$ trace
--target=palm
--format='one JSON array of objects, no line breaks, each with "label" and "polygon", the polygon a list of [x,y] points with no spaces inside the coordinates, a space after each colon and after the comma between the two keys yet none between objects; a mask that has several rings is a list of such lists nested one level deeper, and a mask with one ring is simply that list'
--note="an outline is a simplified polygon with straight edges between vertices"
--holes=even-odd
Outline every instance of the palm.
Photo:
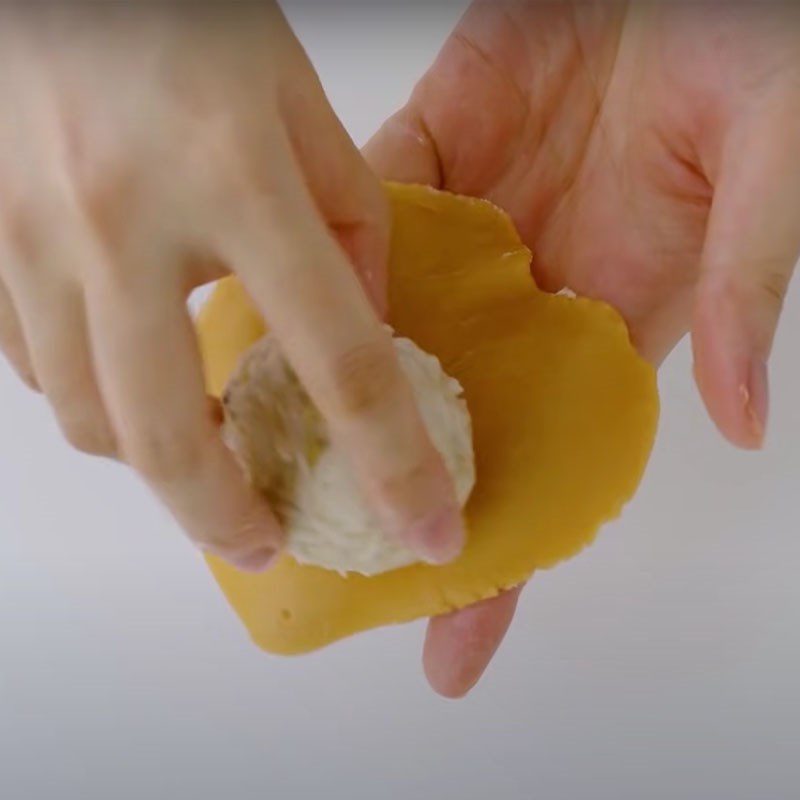
[{"label": "palm", "polygon": [[[742,92],[759,81],[753,62],[765,73],[781,56],[781,39],[792,45],[775,19],[754,25],[744,12],[709,13],[709,9],[652,10],[625,16],[612,7],[513,5],[477,5],[461,22],[403,113],[402,124],[417,127],[432,140],[438,163],[436,180],[442,188],[490,199],[510,213],[534,255],[534,275],[543,288],[554,290],[566,285],[580,293],[608,300],[625,315],[640,351],[659,362],[689,327],[692,301],[713,196],[719,144],[727,110],[738,98],[729,91],[737,76],[749,76],[736,89]],[[715,49],[708,46],[710,32],[717,38]],[[407,163],[389,169],[407,172]],[[771,52],[766,64],[761,50]]]},{"label": "palm", "polygon": [[[618,63],[606,67],[603,55],[618,37],[617,26],[609,16],[606,30],[588,51],[574,33],[555,48],[546,79],[514,49],[530,47],[509,21],[491,38],[479,30],[455,39],[440,63],[441,78],[434,73],[426,90],[435,93],[448,79],[448,72],[461,72],[465,96],[482,97],[476,107],[460,103],[452,94],[432,101],[429,125],[436,137],[447,188],[487,197],[510,212],[534,255],[534,275],[543,288],[557,290],[566,284],[580,293],[606,299],[625,313],[639,346],[650,356],[660,357],[687,316],[688,292],[699,256],[711,195],[707,183],[666,144],[684,138],[673,115],[663,113],[668,97],[661,87],[637,97],[632,81],[651,81],[657,77]],[[496,127],[478,127],[462,116],[476,112],[494,119]],[[480,131],[476,138],[447,135],[447,131]]]},{"label": "palm", "polygon": [[[488,198],[510,213],[533,256],[533,277],[547,291],[564,287],[608,301],[622,312],[641,353],[657,364],[692,326],[700,386],[715,422],[733,442],[749,448],[760,444],[766,412],[766,361],[782,298],[800,246],[800,227],[787,210],[800,206],[800,162],[795,151],[800,132],[800,57],[796,45],[800,10],[793,3],[772,14],[739,5],[548,4],[478,0],[460,23],[405,108],[391,118],[367,147],[367,156],[384,177],[432,184],[455,192]],[[465,692],[487,664],[511,619],[517,595],[510,594],[432,622],[426,649],[426,668],[433,684],[447,695]]]}]

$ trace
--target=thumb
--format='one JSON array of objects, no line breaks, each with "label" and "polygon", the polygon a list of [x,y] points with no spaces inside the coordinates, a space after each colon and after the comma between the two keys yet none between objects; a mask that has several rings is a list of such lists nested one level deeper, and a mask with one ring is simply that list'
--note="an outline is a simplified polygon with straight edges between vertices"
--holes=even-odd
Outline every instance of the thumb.
[{"label": "thumb", "polygon": [[710,415],[724,436],[737,446],[750,449],[762,447],[768,416],[768,376],[767,363],[786,292],[800,252],[800,150],[800,116],[796,109],[789,114],[784,97],[779,113],[761,114],[733,132],[725,145],[720,177],[711,214],[696,301],[692,333],[696,381]]},{"label": "thumb", "polygon": [[[516,587],[497,596],[451,613],[432,618],[428,626],[423,655],[425,673],[432,688],[441,695],[450,698],[462,697],[477,683],[497,651],[513,619],[521,587]],[[364,148],[364,153],[371,166],[383,177],[401,182],[423,184],[441,188],[444,181],[441,163],[435,143],[421,116],[414,110],[413,102],[389,118]]]},{"label": "thumb", "polygon": [[407,183],[417,183],[441,188],[443,177],[436,145],[420,114],[416,110],[412,102],[389,118],[364,147],[363,153],[371,167],[384,179]]}]

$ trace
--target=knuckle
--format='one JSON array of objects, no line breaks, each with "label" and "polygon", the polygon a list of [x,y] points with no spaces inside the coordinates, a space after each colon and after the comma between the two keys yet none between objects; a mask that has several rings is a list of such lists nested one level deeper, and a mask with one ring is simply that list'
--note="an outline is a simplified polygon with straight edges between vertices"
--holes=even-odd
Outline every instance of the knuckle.
[{"label": "knuckle", "polygon": [[759,271],[759,276],[757,285],[761,298],[768,307],[777,314],[781,312],[788,290],[790,277],[783,264],[770,263],[764,265]]},{"label": "knuckle", "polygon": [[163,484],[168,484],[189,478],[194,474],[203,459],[205,443],[190,435],[167,429],[153,428],[138,433],[127,448],[126,459],[131,466],[152,482]]},{"label": "knuckle", "polygon": [[224,114],[212,123],[206,120],[191,133],[185,143],[181,157],[183,169],[191,173],[196,173],[215,182],[222,176],[231,174],[238,165],[237,158],[237,138],[232,120]]},{"label": "knuckle", "polygon": [[790,283],[792,270],[786,267],[791,260],[781,256],[765,256],[755,260],[749,261],[744,269],[735,270],[724,268],[715,269],[714,274],[728,276],[724,278],[710,281],[706,291],[710,300],[716,304],[722,304],[737,310],[747,309],[756,304],[759,309],[766,310],[775,316],[779,315],[783,307]]},{"label": "knuckle", "polygon": [[207,213],[217,216],[222,220],[236,220],[244,218],[251,212],[250,206],[250,197],[246,189],[246,184],[244,180],[240,179],[234,170],[224,172],[218,168],[218,172],[208,179],[207,184],[201,187],[201,200],[202,206]]},{"label": "knuckle", "polygon": [[71,446],[79,451],[90,455],[109,456],[115,452],[114,440],[107,426],[81,416],[66,416],[62,414],[60,418],[60,424],[65,437]]},{"label": "knuckle", "polygon": [[93,231],[107,246],[117,249],[124,246],[126,233],[132,215],[142,206],[142,187],[133,168],[129,165],[112,164],[100,174],[93,174],[84,178],[81,188],[82,209],[90,223]]},{"label": "knuckle", "polygon": [[214,115],[213,119],[205,118],[186,136],[180,156],[180,169],[186,174],[199,176],[200,180],[212,191],[218,191],[221,199],[237,188],[241,179],[245,178],[248,172],[248,157],[247,136],[240,121],[228,112],[221,112]]},{"label": "knuckle", "polygon": [[87,454],[109,456],[114,455],[116,451],[116,440],[101,400],[93,391],[92,387],[80,381],[78,374],[67,370],[55,371],[50,370],[43,375],[43,389],[54,411],[60,427],[66,439],[72,447]]},{"label": "knuckle", "polygon": [[334,361],[332,372],[332,386],[336,410],[346,416],[355,416],[364,415],[381,408],[395,397],[401,384],[400,372],[390,341],[380,338],[354,347]]}]

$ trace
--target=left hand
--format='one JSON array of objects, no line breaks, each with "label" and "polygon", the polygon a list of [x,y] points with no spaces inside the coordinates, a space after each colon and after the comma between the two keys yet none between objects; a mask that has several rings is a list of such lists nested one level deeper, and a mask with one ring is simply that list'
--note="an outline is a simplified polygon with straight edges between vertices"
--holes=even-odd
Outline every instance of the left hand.
[{"label": "left hand", "polygon": [[[785,294],[800,251],[800,9],[790,4],[773,6],[636,4],[547,4],[478,0],[463,18],[406,106],[387,122],[365,149],[372,166],[387,179],[422,183],[491,200],[509,212],[534,255],[533,272],[540,287],[551,291],[567,285],[578,293],[610,302],[624,315],[638,350],[656,366],[691,329],[698,386],[713,421],[732,444],[753,450],[763,444],[768,408],[767,361]],[[477,682],[504,636],[513,615],[519,590],[430,621],[424,655],[425,670],[433,689],[446,696],[462,696]]]}]

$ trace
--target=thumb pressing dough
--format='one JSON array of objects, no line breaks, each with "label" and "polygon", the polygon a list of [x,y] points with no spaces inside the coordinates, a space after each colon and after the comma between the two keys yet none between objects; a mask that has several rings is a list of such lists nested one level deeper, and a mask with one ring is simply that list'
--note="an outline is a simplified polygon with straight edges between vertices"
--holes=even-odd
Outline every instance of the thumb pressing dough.
[{"label": "thumb pressing dough", "polygon": [[[324,419],[320,415],[281,352],[277,340],[268,334],[248,350],[237,368],[223,396],[226,441],[238,457],[253,484],[265,495],[287,534],[286,552],[300,563],[327,568],[343,574],[350,572],[373,575],[414,563],[417,559],[411,551],[383,533],[355,483],[345,454],[332,445]],[[427,354],[406,337],[392,339],[401,369],[409,382],[425,425],[453,480],[458,499],[463,507],[474,485],[475,475],[470,418],[459,382],[445,374],[437,357]]]},{"label": "thumb pressing dough", "polygon": [[[370,554],[350,551],[327,529],[324,549],[295,539],[291,549],[263,574],[244,574],[217,558],[207,559],[215,578],[259,647],[283,655],[307,652],[368,628],[445,613],[495,595],[530,578],[535,570],[553,566],[589,545],[602,525],[617,516],[635,492],[649,458],[659,417],[655,370],[637,355],[621,317],[605,303],[539,291],[530,274],[531,255],[506,214],[487,202],[422,187],[391,184],[386,186],[394,214],[389,270],[389,322],[396,333],[438,359],[445,373],[459,382],[471,418],[476,480],[465,509],[467,541],[461,556],[448,565],[411,564],[372,575],[338,571],[356,564],[367,571],[384,568],[401,555],[384,542]],[[232,379],[248,383],[247,358],[241,357],[266,334],[265,322],[235,278],[221,281],[197,321],[209,392],[221,398]],[[247,436],[246,427],[234,422],[237,449],[249,465],[271,458],[271,443]],[[305,443],[312,468],[317,444],[312,435]],[[440,422],[428,422],[432,433],[444,433]],[[300,561],[325,560],[332,570]],[[229,411],[236,412],[233,392],[229,397]]]}]

